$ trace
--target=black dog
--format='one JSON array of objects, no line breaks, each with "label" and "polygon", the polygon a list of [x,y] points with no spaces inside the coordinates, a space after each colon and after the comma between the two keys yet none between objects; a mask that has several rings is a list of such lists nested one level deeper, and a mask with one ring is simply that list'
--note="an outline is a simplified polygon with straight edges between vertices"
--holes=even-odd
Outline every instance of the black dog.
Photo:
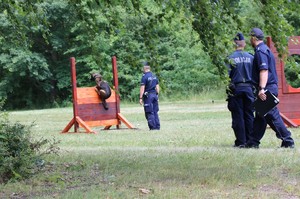
[{"label": "black dog", "polygon": [[91,80],[96,82],[96,86],[95,89],[98,94],[100,97],[102,101],[103,107],[106,109],[104,110],[108,110],[108,106],[106,102],[106,98],[107,100],[111,95],[111,89],[109,85],[106,81],[103,80],[101,75],[97,73],[93,73],[95,74],[91,74]]}]

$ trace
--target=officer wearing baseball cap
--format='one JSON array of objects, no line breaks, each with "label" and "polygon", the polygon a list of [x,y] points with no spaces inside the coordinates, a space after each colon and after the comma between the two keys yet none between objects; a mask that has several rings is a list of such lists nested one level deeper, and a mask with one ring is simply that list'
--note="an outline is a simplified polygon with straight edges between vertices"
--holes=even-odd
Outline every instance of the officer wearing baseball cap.
[{"label": "officer wearing baseball cap", "polygon": [[264,34],[261,29],[257,28],[253,28],[250,33],[250,36],[255,37],[260,40],[263,40],[264,38]]},{"label": "officer wearing baseball cap", "polygon": [[244,50],[246,44],[242,33],[237,33],[233,40],[235,45],[235,51],[228,57],[229,63],[227,66],[228,68],[228,73],[230,80],[230,93],[227,98],[228,104],[228,108],[231,113],[232,121],[232,127],[236,138],[234,143],[234,147],[244,148],[249,136],[252,132],[253,128],[253,122],[254,118],[252,105],[254,101],[254,98],[252,86],[252,69],[253,55],[245,51]]},{"label": "officer wearing baseball cap", "polygon": [[[275,58],[273,54],[267,45],[263,42],[264,35],[263,31],[258,28],[253,28],[250,32],[250,41],[255,51],[253,63],[253,72],[252,76],[253,82],[256,87],[258,91],[257,97],[264,101],[265,101],[267,97],[265,93],[266,90],[269,90],[273,95],[278,96],[278,79],[276,71],[276,65]],[[258,148],[261,140],[264,135],[267,125],[268,124],[276,133],[277,138],[282,139],[281,147],[286,148],[294,148],[294,141],[291,136],[291,132],[287,129],[280,115],[279,111],[277,107],[270,110],[266,116],[262,117],[257,114],[255,116],[253,130],[253,132],[250,136],[250,138],[247,143],[246,147],[251,148]]]}]

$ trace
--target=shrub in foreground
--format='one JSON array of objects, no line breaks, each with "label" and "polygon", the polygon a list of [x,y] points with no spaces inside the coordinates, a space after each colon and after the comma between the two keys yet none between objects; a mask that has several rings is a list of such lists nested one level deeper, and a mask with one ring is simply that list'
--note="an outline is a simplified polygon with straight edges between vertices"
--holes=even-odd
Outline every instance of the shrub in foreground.
[{"label": "shrub in foreground", "polygon": [[6,113],[0,111],[0,183],[6,182],[10,180],[18,180],[22,179],[27,178],[36,173],[40,170],[39,168],[43,167],[44,163],[43,159],[46,154],[57,153],[59,149],[56,144],[60,143],[54,139],[50,140],[46,139],[34,140],[32,139],[30,130],[33,125],[27,126],[23,125],[19,123],[11,123],[8,119],[8,117]]}]

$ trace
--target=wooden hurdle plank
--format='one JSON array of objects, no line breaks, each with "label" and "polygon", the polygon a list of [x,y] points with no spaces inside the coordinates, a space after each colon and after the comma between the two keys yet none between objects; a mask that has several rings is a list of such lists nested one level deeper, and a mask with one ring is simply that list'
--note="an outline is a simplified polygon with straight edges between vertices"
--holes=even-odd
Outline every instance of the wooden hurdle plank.
[{"label": "wooden hurdle plank", "polygon": [[118,119],[110,119],[108,120],[104,120],[92,121],[88,121],[84,122],[89,126],[94,127],[101,126],[105,126],[103,127],[109,126],[120,125],[120,123]]},{"label": "wooden hurdle plank", "polygon": [[[77,103],[80,104],[86,104],[97,103],[101,103],[101,100],[98,94],[95,90],[95,87],[79,87],[81,88],[77,88]],[[106,98],[106,102],[111,102],[115,103],[116,102],[115,97],[115,92],[112,88],[111,96],[107,99]]]},{"label": "wooden hurdle plank", "polygon": [[79,116],[84,120],[92,121],[105,119],[116,119],[116,115],[117,113],[116,108],[114,103],[108,103],[109,110],[105,110],[102,104],[98,103],[96,104],[84,104],[78,105],[78,116]]}]

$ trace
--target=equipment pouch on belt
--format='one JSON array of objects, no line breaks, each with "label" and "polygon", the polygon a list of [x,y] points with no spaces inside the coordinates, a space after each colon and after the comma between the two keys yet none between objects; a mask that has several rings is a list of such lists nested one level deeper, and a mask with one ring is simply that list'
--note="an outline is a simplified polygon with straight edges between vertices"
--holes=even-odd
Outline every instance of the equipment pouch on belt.
[{"label": "equipment pouch on belt", "polygon": [[235,89],[235,84],[233,83],[229,83],[229,84],[226,88],[226,92],[228,96],[233,96],[236,88]]},{"label": "equipment pouch on belt", "polygon": [[149,94],[148,92],[144,92],[143,96],[144,94],[144,98],[145,96],[147,98]]}]

